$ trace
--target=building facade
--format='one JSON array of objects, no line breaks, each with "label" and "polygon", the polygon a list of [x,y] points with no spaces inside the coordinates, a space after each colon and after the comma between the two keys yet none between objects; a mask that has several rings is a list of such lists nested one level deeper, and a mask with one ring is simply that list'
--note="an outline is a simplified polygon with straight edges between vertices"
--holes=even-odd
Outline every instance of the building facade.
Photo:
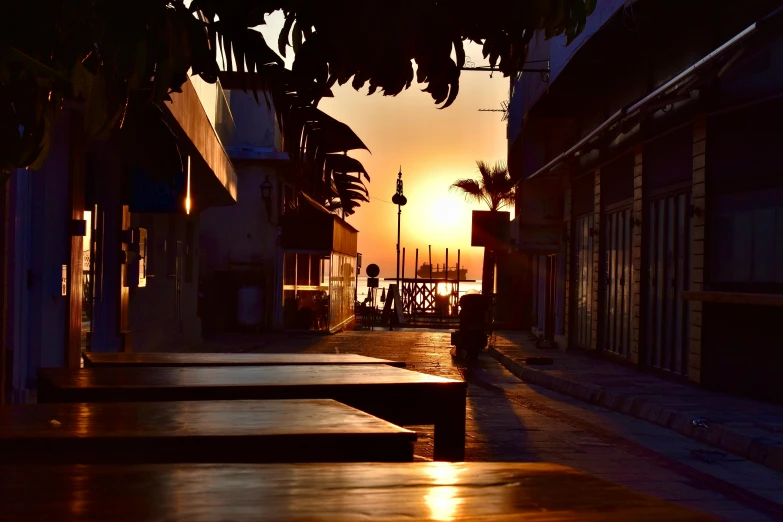
[{"label": "building facade", "polygon": [[51,152],[39,170],[18,169],[5,185],[5,249],[3,278],[4,318],[3,369],[5,402],[20,403],[34,400],[37,369],[49,367],[80,367],[82,351],[158,351],[180,348],[201,339],[201,324],[197,307],[200,214],[208,207],[234,204],[237,198],[237,176],[208,115],[215,109],[204,103],[190,80],[179,93],[172,93],[170,102],[140,110],[122,131],[130,134],[137,122],[140,133],[127,139],[87,139],[84,130],[84,107],[76,103],[66,106],[55,126]]},{"label": "building facade", "polygon": [[514,80],[508,133],[510,172],[521,180],[516,220],[519,250],[526,256],[531,286],[526,302],[533,328],[545,341],[564,349],[583,349],[622,362],[717,389],[782,401],[783,335],[775,326],[783,317],[783,162],[774,145],[780,141],[779,121],[783,113],[783,72],[780,1],[719,2],[625,1],[601,2],[583,34],[567,48],[561,38],[533,40],[529,60],[549,60],[549,74],[525,73]]},{"label": "building facade", "polygon": [[279,290],[282,286],[282,256],[280,244],[280,218],[283,207],[284,180],[291,174],[291,160],[283,150],[280,129],[274,110],[263,102],[257,103],[251,91],[246,92],[239,86],[235,75],[224,75],[225,114],[230,115],[218,128],[226,130],[223,141],[237,173],[239,191],[242,195],[235,206],[211,208],[203,213],[200,230],[201,257],[199,269],[201,318],[206,332],[220,332],[250,330],[278,330],[282,328],[282,303]]}]

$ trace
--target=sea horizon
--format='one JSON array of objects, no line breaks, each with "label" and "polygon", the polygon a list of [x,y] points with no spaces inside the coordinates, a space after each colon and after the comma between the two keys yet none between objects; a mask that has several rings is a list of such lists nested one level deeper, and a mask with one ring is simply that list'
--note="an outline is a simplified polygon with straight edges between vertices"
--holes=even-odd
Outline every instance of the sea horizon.
[{"label": "sea horizon", "polygon": [[[461,296],[472,289],[481,293],[481,280],[471,280],[467,281],[459,281],[459,295]],[[366,298],[368,293],[367,282],[368,277],[364,275],[359,275],[357,282],[357,299],[360,303]],[[389,279],[381,277],[379,283],[379,290],[383,288],[387,291],[390,284],[394,284],[393,279],[389,278]],[[448,283],[457,283],[453,280],[449,280]]]}]

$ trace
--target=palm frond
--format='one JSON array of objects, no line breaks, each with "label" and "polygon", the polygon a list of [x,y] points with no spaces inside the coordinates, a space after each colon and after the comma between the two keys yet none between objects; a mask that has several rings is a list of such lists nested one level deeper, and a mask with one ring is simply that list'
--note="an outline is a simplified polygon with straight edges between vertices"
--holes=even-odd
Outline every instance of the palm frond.
[{"label": "palm frond", "polygon": [[512,181],[505,163],[499,162],[492,166],[482,161],[476,162],[480,175],[480,179],[459,179],[452,184],[449,189],[463,191],[466,201],[484,202],[491,211],[497,211],[505,206],[514,202],[515,196],[515,187],[516,183]]},{"label": "palm frond", "polygon": [[468,202],[478,202],[476,203],[486,202],[486,195],[479,181],[471,179],[459,179],[450,186],[450,190],[455,191],[461,191]]},{"label": "palm frond", "polygon": [[493,170],[488,164],[483,161],[476,161],[479,173],[481,177],[481,183],[483,187],[490,187],[492,183]]}]

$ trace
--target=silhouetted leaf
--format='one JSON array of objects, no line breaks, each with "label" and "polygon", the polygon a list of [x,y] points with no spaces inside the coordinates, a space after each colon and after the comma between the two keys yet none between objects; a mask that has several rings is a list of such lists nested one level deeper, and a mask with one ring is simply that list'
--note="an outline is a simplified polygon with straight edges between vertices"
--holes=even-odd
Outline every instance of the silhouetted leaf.
[{"label": "silhouetted leaf", "polygon": [[301,30],[299,26],[299,22],[298,21],[293,24],[292,41],[292,46],[295,54],[299,53],[303,43],[303,35]]},{"label": "silhouetted leaf", "polygon": [[278,44],[278,49],[283,57],[286,57],[286,48],[288,44],[289,40],[289,36],[290,32],[295,20],[295,15],[292,13],[288,13],[285,19],[284,25],[279,35]]},{"label": "silhouetted leaf", "polygon": [[[247,83],[258,100],[259,88],[268,102],[271,98],[291,156],[296,157],[302,123],[292,116],[294,109],[317,105],[335,83],[350,85],[393,96],[410,87],[415,79],[442,109],[451,105],[459,94],[460,69],[464,64],[464,39],[483,44],[482,54],[506,76],[517,73],[524,63],[525,47],[536,30],[543,29],[548,37],[564,33],[569,43],[584,29],[586,17],[595,10],[596,0],[496,0],[468,12],[459,2],[361,2],[342,0],[323,2],[240,0],[193,0],[187,9],[182,1],[141,0],[119,12],[91,0],[60,1],[55,9],[30,1],[0,3],[0,20],[7,20],[0,57],[0,76],[4,85],[14,85],[13,94],[0,99],[1,103],[24,113],[23,119],[32,131],[19,140],[19,148],[7,141],[0,145],[0,165],[24,166],[23,158],[37,158],[46,133],[51,132],[42,119],[46,110],[60,111],[50,103],[52,99],[85,97],[86,90],[96,90],[89,120],[93,131],[101,133],[120,123],[126,92],[159,102],[180,90],[189,68],[209,83],[218,79],[217,53],[219,46],[228,69],[254,73]],[[283,9],[286,19],[276,44],[283,57],[292,31],[296,74],[282,70],[282,61],[253,27],[264,22],[264,15]],[[321,151],[337,150],[340,140],[328,132],[311,129],[306,132]],[[104,67],[102,87],[90,86],[88,73],[93,75]],[[13,125],[0,122],[0,132],[13,142]],[[33,95],[24,94],[24,78],[32,78]],[[316,158],[306,155],[307,169],[317,169]],[[103,109],[99,110],[98,91],[105,89]]]}]

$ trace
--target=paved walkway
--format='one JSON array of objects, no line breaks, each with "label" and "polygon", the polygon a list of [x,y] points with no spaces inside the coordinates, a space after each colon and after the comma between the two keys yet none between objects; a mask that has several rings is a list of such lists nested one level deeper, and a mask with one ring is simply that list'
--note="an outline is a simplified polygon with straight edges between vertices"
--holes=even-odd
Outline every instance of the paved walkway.
[{"label": "paved walkway", "polygon": [[[445,331],[410,330],[395,331],[379,330],[374,332],[356,331],[329,336],[301,334],[296,335],[226,335],[212,338],[201,347],[192,347],[204,351],[350,353],[406,361],[409,369],[453,378],[464,378],[469,382],[466,418],[466,461],[515,461],[559,463],[577,468],[637,491],[716,515],[725,520],[735,522],[783,521],[783,474],[740,457],[723,452],[666,428],[520,380],[487,353],[481,355],[478,368],[467,370],[454,364],[449,354],[449,333]],[[420,435],[414,450],[417,460],[432,459],[432,426],[411,427]],[[498,344],[510,349],[514,344],[514,334],[502,336]]]},{"label": "paved walkway", "polygon": [[[644,373],[635,368],[597,359],[584,354],[536,348],[532,335],[522,332],[502,332],[497,335],[491,354],[513,373],[523,380],[662,426],[720,449],[743,457],[779,471],[783,471],[783,406],[711,391]],[[551,365],[526,365],[526,357],[549,356],[555,362]]]}]

